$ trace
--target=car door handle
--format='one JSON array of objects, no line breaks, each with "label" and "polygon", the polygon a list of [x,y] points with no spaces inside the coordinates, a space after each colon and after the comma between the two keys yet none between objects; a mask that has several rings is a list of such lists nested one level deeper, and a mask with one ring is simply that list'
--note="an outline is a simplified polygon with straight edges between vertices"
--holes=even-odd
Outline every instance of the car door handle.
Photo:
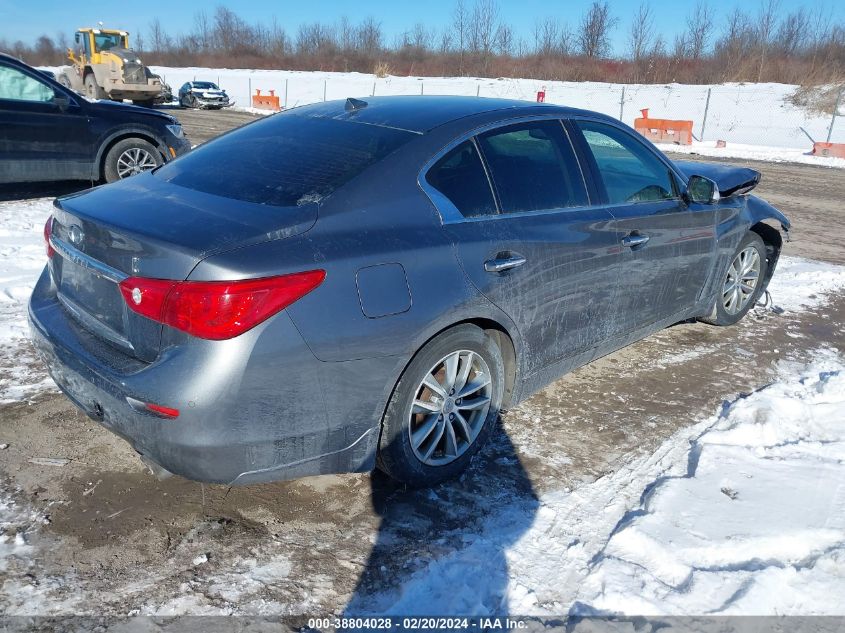
[{"label": "car door handle", "polygon": [[514,255],[514,256],[503,258],[496,258],[488,260],[484,263],[484,269],[488,272],[501,272],[521,266],[527,262],[526,258],[520,255]]},{"label": "car door handle", "polygon": [[647,243],[650,239],[648,235],[636,234],[631,234],[622,239],[622,245],[628,247],[633,247],[641,245]]}]

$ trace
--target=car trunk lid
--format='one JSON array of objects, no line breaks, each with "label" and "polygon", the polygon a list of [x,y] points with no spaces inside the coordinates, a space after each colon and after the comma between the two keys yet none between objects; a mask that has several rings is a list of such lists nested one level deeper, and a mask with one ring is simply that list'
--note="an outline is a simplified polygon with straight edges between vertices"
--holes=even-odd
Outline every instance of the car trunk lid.
[{"label": "car trunk lid", "polygon": [[53,273],[59,299],[69,313],[89,331],[139,359],[150,362],[159,355],[161,325],[128,309],[119,289],[120,280],[130,277],[184,280],[201,260],[213,254],[259,242],[285,238],[307,231],[316,221],[318,205],[311,203],[295,207],[276,207],[240,201],[191,190],[144,174],[114,184],[57,200],[52,229],[52,239],[57,252],[53,262]]}]

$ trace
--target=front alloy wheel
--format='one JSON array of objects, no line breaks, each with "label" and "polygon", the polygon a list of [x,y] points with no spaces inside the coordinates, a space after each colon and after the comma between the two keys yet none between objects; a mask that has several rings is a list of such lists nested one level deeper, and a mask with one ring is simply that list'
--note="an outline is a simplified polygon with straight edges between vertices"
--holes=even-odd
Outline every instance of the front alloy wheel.
[{"label": "front alloy wheel", "polygon": [[159,165],[151,152],[141,147],[131,147],[122,152],[117,159],[117,174],[120,179],[126,178],[154,168]]},{"label": "front alloy wheel", "polygon": [[154,168],[163,163],[163,158],[154,145],[143,139],[137,138],[128,138],[120,141],[110,148],[104,160],[103,169],[103,177],[109,183],[136,175]]},{"label": "front alloy wheel", "polygon": [[736,315],[748,305],[755,293],[760,276],[761,264],[761,257],[756,247],[749,245],[737,254],[729,268],[722,290],[722,300],[725,311],[730,315]]},{"label": "front alloy wheel", "polygon": [[766,287],[766,280],[770,277],[766,246],[759,234],[750,230],[743,238],[737,248],[715,298],[710,315],[699,317],[701,321],[720,326],[732,325],[740,321],[754,305]]}]

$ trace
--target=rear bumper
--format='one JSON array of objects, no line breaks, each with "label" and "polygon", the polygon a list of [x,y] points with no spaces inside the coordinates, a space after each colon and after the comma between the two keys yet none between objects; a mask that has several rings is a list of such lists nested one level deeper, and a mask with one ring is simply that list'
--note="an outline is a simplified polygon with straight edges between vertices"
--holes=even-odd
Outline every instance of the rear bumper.
[{"label": "rear bumper", "polygon": [[[87,415],[127,441],[136,451],[173,473],[198,481],[232,484],[243,484],[295,478],[309,475],[370,470],[373,466],[378,427],[376,419],[328,419],[323,386],[330,378],[326,375],[327,365],[313,357],[285,311],[236,339],[219,342],[192,340],[194,344],[165,349],[154,363],[146,364],[116,350],[81,327],[59,303],[49,273],[45,270],[36,286],[29,307],[31,338],[57,385]],[[177,419],[164,419],[132,409],[127,397],[179,409]]]}]

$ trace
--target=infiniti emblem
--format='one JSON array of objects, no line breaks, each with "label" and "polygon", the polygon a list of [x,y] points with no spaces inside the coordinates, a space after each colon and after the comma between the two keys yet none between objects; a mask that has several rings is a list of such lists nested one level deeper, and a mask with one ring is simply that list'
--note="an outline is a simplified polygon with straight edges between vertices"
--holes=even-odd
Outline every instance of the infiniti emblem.
[{"label": "infiniti emblem", "polygon": [[76,225],[70,225],[68,232],[68,237],[71,243],[76,246],[80,245],[84,239],[84,233],[80,227]]}]

